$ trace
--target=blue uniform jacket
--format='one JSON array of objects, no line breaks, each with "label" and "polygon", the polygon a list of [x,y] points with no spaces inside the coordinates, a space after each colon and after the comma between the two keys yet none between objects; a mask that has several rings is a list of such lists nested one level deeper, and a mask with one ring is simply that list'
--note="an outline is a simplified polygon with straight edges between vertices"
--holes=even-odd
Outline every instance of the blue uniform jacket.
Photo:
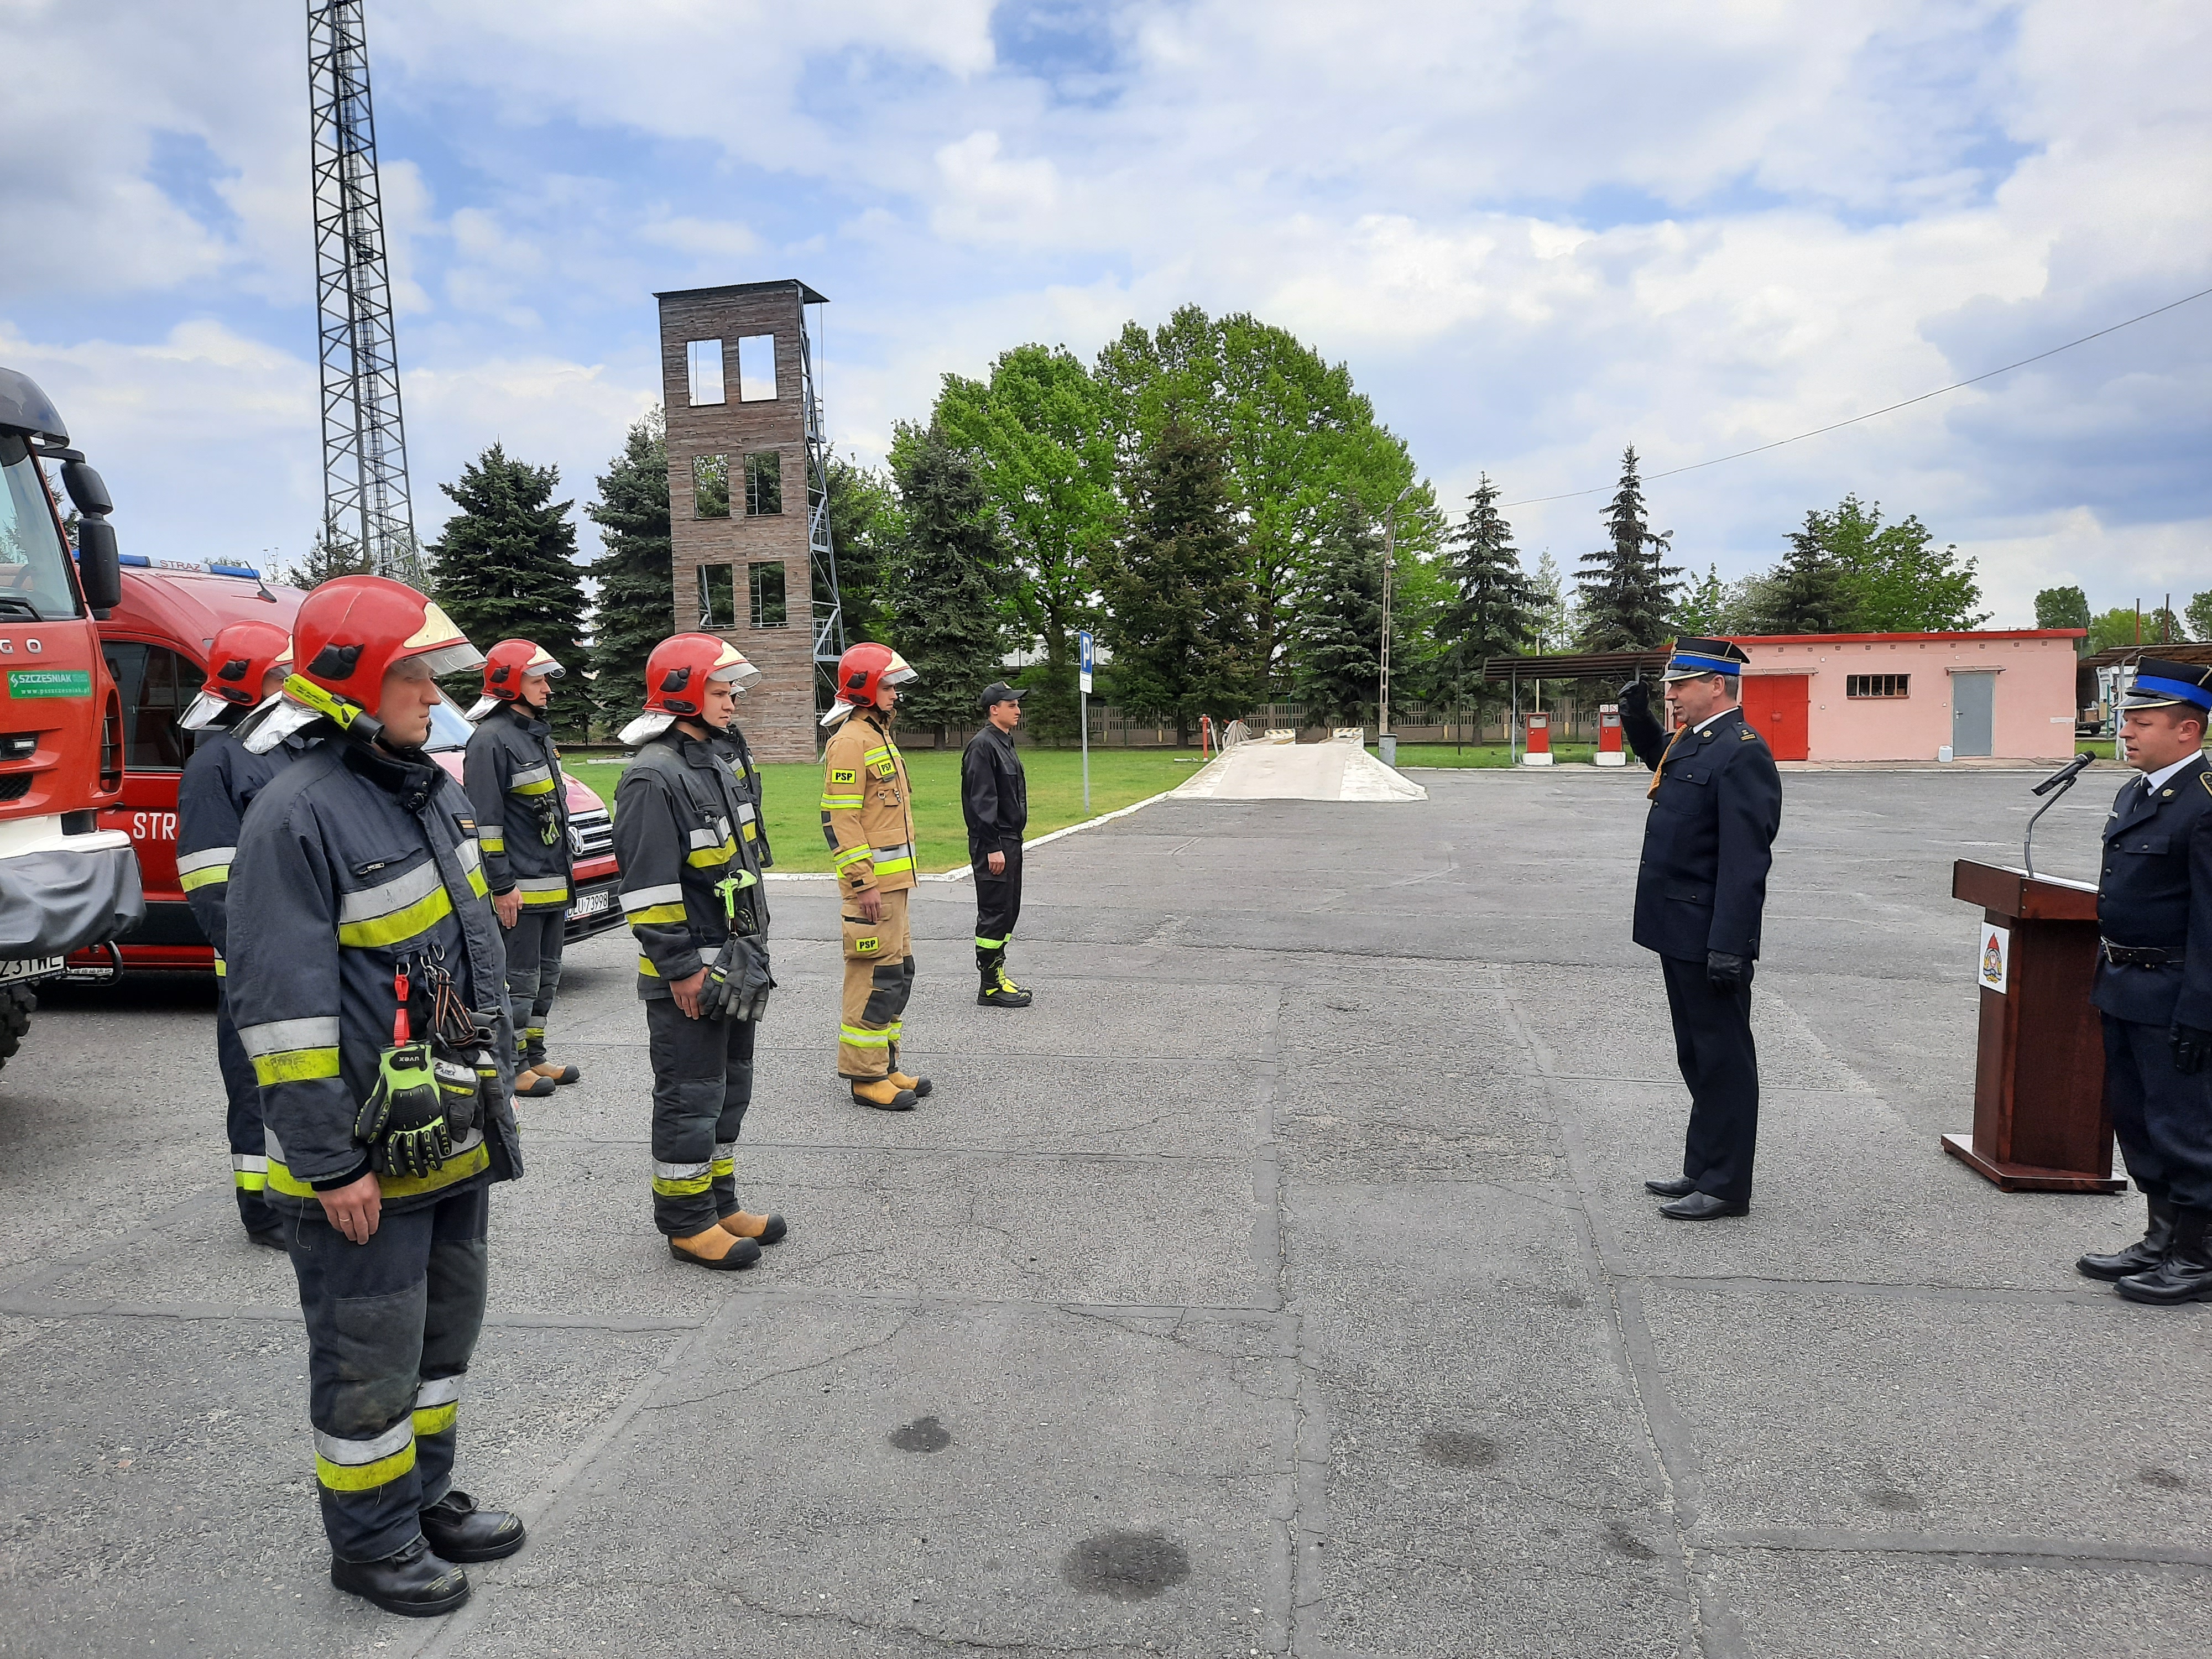
[{"label": "blue uniform jacket", "polygon": [[227,728],[204,733],[184,770],[179,786],[179,823],[176,868],[190,909],[213,947],[216,975],[224,977],[229,880],[241,821],[254,796],[294,758],[298,750],[288,741],[265,754],[253,754]]},{"label": "blue uniform jacket", "polygon": [[2092,997],[2097,1008],[2124,1020],[2166,1026],[2178,1023],[2212,1030],[2212,765],[2202,753],[2145,799],[2136,778],[2123,787],[2106,823],[2098,902],[2100,934],[2113,945],[2182,951],[2182,966],[2115,966],[2100,957]]},{"label": "blue uniform jacket", "polygon": [[1662,761],[1656,721],[1645,720],[1641,731],[1623,723],[1641,759],[1660,775],[1648,813],[1636,887],[1633,941],[1663,956],[1703,962],[1709,952],[1758,957],[1766,882],[1781,815],[1780,777],[1769,748],[1735,708],[1718,715],[1700,732],[1684,732]]}]

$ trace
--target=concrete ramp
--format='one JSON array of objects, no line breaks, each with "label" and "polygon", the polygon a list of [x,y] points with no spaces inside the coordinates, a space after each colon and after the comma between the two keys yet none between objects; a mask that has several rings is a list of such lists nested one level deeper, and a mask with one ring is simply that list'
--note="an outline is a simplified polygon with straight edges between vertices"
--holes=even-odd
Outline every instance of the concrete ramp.
[{"label": "concrete ramp", "polygon": [[1171,793],[1177,798],[1375,801],[1425,800],[1426,790],[1383,764],[1357,742],[1342,739],[1304,745],[1271,734],[1269,738],[1245,742],[1231,748]]}]

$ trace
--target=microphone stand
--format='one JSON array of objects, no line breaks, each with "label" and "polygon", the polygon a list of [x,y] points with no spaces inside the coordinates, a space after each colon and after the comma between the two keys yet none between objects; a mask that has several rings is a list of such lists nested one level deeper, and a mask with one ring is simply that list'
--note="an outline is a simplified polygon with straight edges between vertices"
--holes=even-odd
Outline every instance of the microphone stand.
[{"label": "microphone stand", "polygon": [[2027,823],[2023,842],[2023,861],[2026,873],[2030,879],[2035,878],[2032,852],[2033,836],[2037,821],[2074,786],[2081,772],[2094,761],[2094,755],[2084,753],[2077,756],[2065,766],[2034,787],[2033,794],[2051,796],[2032,816]]}]

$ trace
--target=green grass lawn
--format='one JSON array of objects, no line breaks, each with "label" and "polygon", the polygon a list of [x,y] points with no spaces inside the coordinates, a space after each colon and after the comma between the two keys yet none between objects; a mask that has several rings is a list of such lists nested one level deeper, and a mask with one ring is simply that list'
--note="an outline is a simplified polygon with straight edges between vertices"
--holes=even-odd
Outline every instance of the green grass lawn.
[{"label": "green grass lawn", "polygon": [[[1503,768],[1512,764],[1512,751],[1504,744],[1467,744],[1463,748],[1446,744],[1399,744],[1397,753],[1399,767],[1442,767]],[[1556,765],[1589,762],[1595,752],[1595,744],[1555,742],[1553,747]],[[1376,752],[1370,744],[1370,752]]]},{"label": "green grass lawn", "polygon": [[[829,871],[830,855],[820,829],[821,766],[784,763],[761,767],[766,821],[779,872]],[[966,865],[966,834],[959,800],[959,752],[902,748],[912,785],[919,869],[936,872]],[[1195,751],[1114,749],[1091,751],[1091,806],[1094,814],[1106,813],[1172,788],[1195,772]],[[1076,750],[1024,749],[1022,754],[1029,785],[1029,840],[1084,819],[1081,755]],[[577,757],[567,761],[568,769],[612,806],[623,761]]]}]

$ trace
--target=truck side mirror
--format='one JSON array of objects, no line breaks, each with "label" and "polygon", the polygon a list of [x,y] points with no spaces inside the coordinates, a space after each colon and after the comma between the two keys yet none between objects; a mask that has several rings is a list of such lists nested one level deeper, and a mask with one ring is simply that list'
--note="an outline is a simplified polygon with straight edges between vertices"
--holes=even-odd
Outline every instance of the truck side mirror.
[{"label": "truck side mirror", "polygon": [[82,515],[106,517],[114,510],[112,499],[99,472],[85,462],[72,460],[64,463],[62,469],[62,480],[71,501]]},{"label": "truck side mirror", "polygon": [[80,519],[77,527],[79,580],[88,608],[97,613],[110,611],[120,604],[122,597],[118,549],[113,528],[105,518],[88,515]]}]

